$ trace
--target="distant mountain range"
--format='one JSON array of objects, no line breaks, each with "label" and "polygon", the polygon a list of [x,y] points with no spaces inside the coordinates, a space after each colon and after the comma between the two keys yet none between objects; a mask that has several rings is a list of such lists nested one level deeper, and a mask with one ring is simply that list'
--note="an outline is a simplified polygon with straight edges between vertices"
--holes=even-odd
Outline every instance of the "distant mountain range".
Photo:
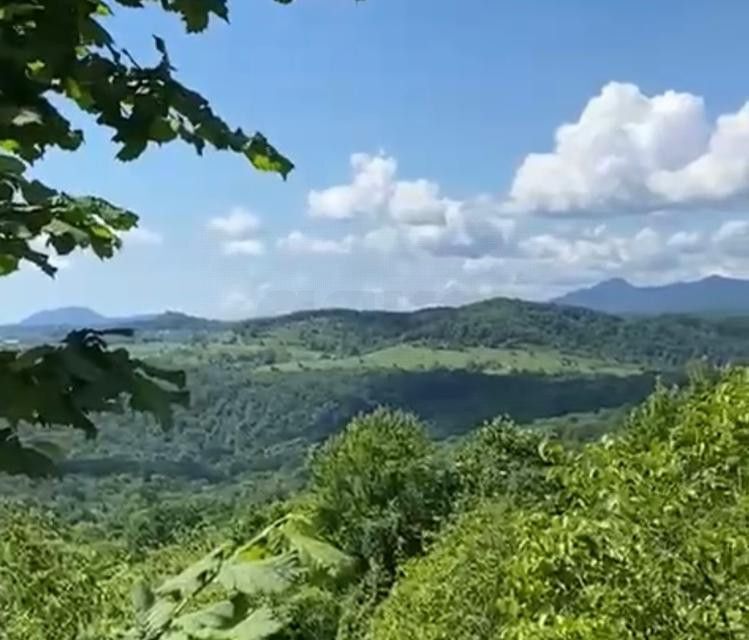
[{"label": "distant mountain range", "polygon": [[[714,276],[693,282],[682,282],[652,287],[641,287],[633,285],[622,279],[610,279],[589,288],[576,290],[551,301],[554,305],[583,308],[616,315],[701,314],[749,314],[749,281]],[[191,316],[178,312],[120,317],[106,317],[87,307],[66,307],[37,312],[15,325],[0,327],[0,334],[37,332],[57,329],[129,327],[156,330],[191,330],[216,328],[233,324]],[[252,321],[258,324],[283,320],[283,318],[268,318]],[[288,318],[309,313],[317,314],[321,312],[297,312]],[[370,312],[376,317],[378,312]]]},{"label": "distant mountain range", "polygon": [[106,317],[86,307],[65,307],[55,309],[45,310],[35,313],[22,320],[19,324],[20,327],[31,328],[47,328],[54,327],[77,328],[94,328],[132,323],[139,323],[152,319],[155,315],[145,315],[120,318],[112,318]]},{"label": "distant mountain range", "polygon": [[86,328],[94,329],[129,328],[154,331],[169,330],[177,331],[184,330],[192,331],[214,329],[225,325],[224,322],[195,317],[179,312],[168,311],[160,314],[147,314],[119,317],[107,317],[87,307],[64,307],[41,311],[33,314],[16,324],[0,326],[0,336],[3,340],[14,339],[24,339],[28,337],[53,337],[62,335],[72,330]]},{"label": "distant mountain range", "polygon": [[584,308],[619,315],[696,314],[749,314],[749,281],[718,276],[711,276],[701,280],[690,282],[681,282],[660,286],[642,287],[633,285],[621,278],[607,280],[589,288],[576,290],[552,301],[557,304]]}]

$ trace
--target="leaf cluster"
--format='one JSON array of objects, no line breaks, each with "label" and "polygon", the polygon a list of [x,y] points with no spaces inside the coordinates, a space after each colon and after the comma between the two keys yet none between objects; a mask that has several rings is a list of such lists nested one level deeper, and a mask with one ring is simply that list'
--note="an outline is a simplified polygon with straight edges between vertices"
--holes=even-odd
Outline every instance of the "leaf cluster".
[{"label": "leaf cluster", "polygon": [[[290,514],[270,524],[246,544],[225,543],[176,576],[166,579],[156,590],[143,583],[136,584],[132,595],[138,624],[125,637],[140,640],[259,640],[276,635],[295,620],[293,613],[311,593],[332,588],[342,580],[352,576],[356,569],[354,560],[333,546],[314,535],[309,521],[301,515]],[[217,590],[200,606],[193,606],[200,594],[213,586]],[[283,595],[285,599],[279,602],[278,597]]]},{"label": "leaf cluster", "polygon": [[126,349],[109,350],[103,340],[107,333],[123,333],[115,331],[78,330],[68,335],[61,345],[43,345],[24,352],[0,351],[0,418],[10,426],[0,429],[0,471],[44,475],[54,472],[54,463],[38,445],[24,446],[15,428],[20,422],[44,427],[70,426],[81,431],[89,438],[98,433],[90,414],[106,412],[120,412],[125,409],[153,414],[165,426],[170,426],[173,416],[173,405],[187,403],[185,372],[165,371],[131,356]]},{"label": "leaf cluster", "polygon": [[661,388],[636,412],[621,435],[587,446],[582,452],[562,458],[548,470],[548,479],[560,488],[552,499],[519,504],[507,497],[491,499],[467,514],[443,537],[428,556],[409,564],[401,581],[375,617],[372,630],[375,640],[456,638],[505,639],[546,638],[550,639],[703,638],[739,639],[749,635],[749,546],[745,535],[749,521],[749,501],[745,479],[749,468],[747,421],[749,409],[749,371],[737,370],[725,373],[719,381],[697,380],[685,391]]}]

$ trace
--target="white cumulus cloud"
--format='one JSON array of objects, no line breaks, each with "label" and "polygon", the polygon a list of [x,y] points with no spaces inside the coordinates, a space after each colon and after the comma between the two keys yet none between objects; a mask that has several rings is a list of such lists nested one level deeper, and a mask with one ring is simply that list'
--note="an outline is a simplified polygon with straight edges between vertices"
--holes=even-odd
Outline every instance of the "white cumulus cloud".
[{"label": "white cumulus cloud", "polygon": [[386,219],[406,225],[443,224],[449,201],[440,196],[439,184],[423,179],[409,181],[396,179],[398,164],[395,158],[381,154],[354,153],[350,159],[353,175],[350,183],[319,190],[312,190],[308,195],[308,206],[312,217],[342,220],[363,216],[375,219]]},{"label": "white cumulus cloud", "polygon": [[456,200],[443,196],[438,183],[422,178],[411,180],[397,180],[398,163],[393,157],[357,153],[350,156],[354,176],[349,184],[336,186],[320,191],[311,191],[308,198],[310,212],[314,217],[340,220],[358,217],[368,228],[355,238],[350,236],[341,241],[325,241],[321,244],[311,242],[309,238],[287,239],[283,244],[303,243],[308,252],[327,253],[350,251],[353,244],[381,253],[420,252],[437,256],[472,257],[503,252],[516,224],[505,214],[497,198],[479,197],[469,201]]},{"label": "white cumulus cloud", "polygon": [[560,127],[556,132],[553,152],[528,154],[515,174],[506,204],[506,210],[518,213],[583,214],[642,213],[660,209],[701,207],[707,205],[731,205],[749,193],[749,103],[737,112],[721,115],[714,124],[707,117],[703,99],[692,94],[669,91],[648,97],[636,85],[612,82],[588,102],[577,121]]},{"label": "white cumulus cloud", "polygon": [[348,219],[360,214],[375,214],[385,207],[390,198],[398,163],[393,158],[382,155],[370,155],[363,153],[354,153],[350,159],[353,175],[351,184],[335,186],[320,191],[312,190],[308,196],[309,213],[315,217],[338,219]]},{"label": "white cumulus cloud", "polygon": [[261,223],[258,217],[252,213],[240,207],[236,207],[229,212],[226,216],[220,216],[210,219],[208,223],[208,229],[229,237],[238,237],[257,232],[260,229]]},{"label": "white cumulus cloud", "polygon": [[404,224],[415,225],[444,224],[446,208],[450,204],[445,199],[440,197],[438,184],[424,179],[414,181],[401,181],[394,184],[389,204],[389,209],[393,219]]},{"label": "white cumulus cloud", "polygon": [[286,237],[280,238],[277,242],[277,247],[290,253],[299,254],[350,254],[354,240],[353,236],[347,236],[339,240],[326,239],[309,236],[299,231],[292,231]]},{"label": "white cumulus cloud", "polygon": [[222,248],[224,255],[231,256],[239,255],[254,256],[262,256],[265,252],[265,244],[260,240],[252,238],[246,239],[230,240],[222,243]]}]

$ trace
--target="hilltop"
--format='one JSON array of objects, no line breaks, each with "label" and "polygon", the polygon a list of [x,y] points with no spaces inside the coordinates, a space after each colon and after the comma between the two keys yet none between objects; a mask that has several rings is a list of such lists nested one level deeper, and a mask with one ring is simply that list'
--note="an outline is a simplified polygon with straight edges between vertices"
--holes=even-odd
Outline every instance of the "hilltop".
[{"label": "hilltop", "polygon": [[[276,349],[277,353],[266,365],[291,361],[315,368],[351,368],[350,358],[364,359],[364,364],[376,362],[387,365],[387,353],[401,356],[404,347],[423,359],[425,350],[449,350],[466,352],[471,349],[507,350],[528,354],[552,353],[557,360],[573,357],[598,360],[602,364],[626,364],[658,369],[680,366],[691,359],[704,357],[717,362],[749,360],[749,317],[695,317],[679,314],[650,317],[622,316],[560,303],[543,303],[504,298],[495,298],[458,307],[437,307],[408,312],[356,310],[342,308],[301,311],[279,316],[232,322],[207,319],[175,312],[125,318],[108,318],[88,309],[73,308],[48,311],[33,315],[19,325],[2,328],[2,334],[10,337],[83,327],[131,326],[145,341],[164,340],[191,345],[199,338],[208,343],[229,343],[235,346],[217,351],[221,353]],[[622,281],[611,285],[611,289],[631,286]],[[386,358],[377,354],[386,351]]]},{"label": "hilltop", "polygon": [[553,301],[557,304],[580,307],[616,314],[640,314],[644,315],[667,314],[749,314],[749,281],[714,275],[697,281],[689,282],[680,282],[659,286],[636,286],[620,278],[608,280],[589,288],[573,291]]}]

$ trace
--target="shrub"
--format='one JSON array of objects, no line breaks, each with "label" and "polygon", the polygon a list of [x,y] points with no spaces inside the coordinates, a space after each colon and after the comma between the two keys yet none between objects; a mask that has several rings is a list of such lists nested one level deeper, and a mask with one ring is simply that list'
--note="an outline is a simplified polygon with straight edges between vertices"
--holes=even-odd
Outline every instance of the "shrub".
[{"label": "shrub", "polygon": [[118,594],[110,588],[111,581],[123,568],[123,555],[114,548],[100,547],[83,543],[77,539],[73,528],[63,525],[48,515],[10,506],[0,506],[0,636],[9,640],[64,640],[77,638],[89,630],[95,620],[116,618],[122,601]]},{"label": "shrub", "polygon": [[450,512],[456,488],[456,479],[446,465],[435,457],[435,448],[428,438],[423,424],[410,414],[380,409],[370,414],[354,418],[342,433],[332,438],[315,453],[311,465],[311,484],[316,521],[321,531],[348,553],[367,560],[370,565],[376,565],[392,578],[400,561],[421,553],[431,532],[435,531]]},{"label": "shrub", "polygon": [[375,616],[372,628],[375,640],[464,640],[576,639],[583,640],[743,638],[749,637],[749,489],[746,480],[749,469],[749,371],[729,371],[720,382],[698,381],[682,392],[660,388],[632,418],[621,436],[588,446],[582,452],[559,462],[550,472],[551,480],[561,483],[557,499],[519,507],[502,498],[465,515],[425,558],[410,562],[401,580]]}]

